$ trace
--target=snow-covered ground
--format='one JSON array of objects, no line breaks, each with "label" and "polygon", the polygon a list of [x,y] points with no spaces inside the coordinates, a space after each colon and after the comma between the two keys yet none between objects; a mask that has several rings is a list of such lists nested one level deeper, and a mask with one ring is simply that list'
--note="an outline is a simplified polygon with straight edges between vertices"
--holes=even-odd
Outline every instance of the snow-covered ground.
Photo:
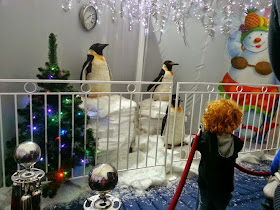
[{"label": "snow-covered ground", "polygon": [[[169,180],[171,177],[180,178],[185,166],[188,156],[190,148],[190,142],[193,137],[186,135],[184,139],[185,144],[183,146],[175,147],[173,151],[165,148],[164,139],[160,135],[156,135],[160,127],[157,123],[152,124],[145,120],[141,121],[141,118],[145,119],[150,115],[151,119],[160,123],[165,114],[167,104],[158,102],[152,103],[148,100],[144,101],[141,115],[134,115],[135,110],[137,110],[137,106],[135,102],[122,98],[120,103],[120,96],[112,96],[111,98],[103,97],[98,101],[95,99],[87,99],[88,113],[91,116],[90,127],[96,130],[97,121],[103,123],[98,129],[100,133],[95,134],[98,140],[97,144],[100,151],[98,161],[100,163],[106,160],[120,170],[117,188],[125,192],[130,187],[134,188],[137,195],[145,194],[148,188],[159,186],[171,186],[173,182]],[[88,197],[92,195],[92,190],[88,187],[87,177],[76,179],[67,182],[60,188],[57,195],[53,198],[42,198],[41,208],[63,203],[67,204],[76,199]],[[237,163],[242,164],[241,162],[258,163],[264,160],[272,160],[273,156],[260,151],[246,154],[240,154]],[[0,197],[1,209],[7,210],[10,209],[11,187],[0,188]],[[197,175],[198,171],[199,159],[194,159],[191,166],[189,177]],[[135,116],[140,116],[140,126],[137,122],[135,129],[129,128]],[[147,112],[150,103],[154,109]],[[109,149],[106,154],[107,143],[109,143]],[[106,126],[112,129],[107,132]],[[146,134],[150,128],[150,135]],[[108,100],[110,100],[110,106],[108,106]],[[164,106],[160,109],[159,113],[159,106]],[[132,148],[129,153],[130,146]],[[87,168],[87,172],[91,168]],[[120,135],[120,140],[117,139]]]},{"label": "snow-covered ground", "polygon": [[[167,170],[162,166],[157,166],[131,170],[119,172],[119,181],[116,187],[120,189],[119,191],[123,191],[127,190],[129,186],[135,188],[135,193],[140,196],[145,193],[149,187],[158,186],[170,186],[172,182],[166,179],[169,172],[171,168],[171,164],[167,157]],[[41,207],[42,209],[48,206],[52,206],[58,204],[65,203],[65,205],[76,199],[81,198],[90,197],[92,194],[92,190],[88,187],[87,177],[85,178],[77,179],[69,181],[60,188],[57,195],[53,199],[47,198],[42,198]],[[237,162],[242,164],[242,162],[257,163],[263,160],[272,160],[273,156],[265,154],[262,152],[255,152],[248,154],[240,154]],[[11,189],[9,186],[4,188],[0,188],[0,197],[1,209],[6,210],[10,210]],[[139,166],[152,165],[156,162],[152,154],[155,149],[151,144],[150,152],[148,156],[148,161],[146,161],[146,157],[147,157],[143,151],[139,152],[140,159]],[[173,172],[179,179],[181,174],[184,169],[186,161],[181,161],[173,164]],[[158,155],[157,161],[160,163],[164,160],[164,149],[162,144],[159,144],[158,149],[163,151],[157,153]],[[199,162],[198,160],[194,160],[192,164],[190,174],[188,175],[193,175],[197,174],[197,170]],[[131,163],[131,167],[135,166],[135,163],[132,163],[136,160],[137,152],[132,152],[129,156]],[[124,159],[119,159],[119,165],[121,166],[126,164],[126,161],[121,161]],[[143,150],[146,150],[147,146],[142,143]]]}]

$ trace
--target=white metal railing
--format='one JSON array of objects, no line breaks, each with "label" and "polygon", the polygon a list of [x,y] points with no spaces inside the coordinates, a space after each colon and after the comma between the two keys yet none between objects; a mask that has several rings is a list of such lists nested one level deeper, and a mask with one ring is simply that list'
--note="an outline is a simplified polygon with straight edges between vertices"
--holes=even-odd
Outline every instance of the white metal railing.
[{"label": "white metal railing", "polygon": [[[6,142],[15,137],[15,148],[20,142],[20,132],[19,125],[23,120],[18,115],[18,109],[26,108],[26,104],[30,104],[29,114],[30,128],[30,140],[34,141],[34,113],[37,108],[34,101],[38,96],[43,97],[43,127],[48,129],[48,101],[51,96],[58,96],[58,113],[62,111],[65,95],[69,100],[71,111],[71,136],[71,154],[73,158],[75,139],[74,131],[76,122],[75,117],[74,101],[78,96],[84,102],[79,106],[84,110],[83,127],[84,136],[82,148],[86,151],[88,142],[86,134],[88,127],[92,129],[96,144],[95,159],[95,164],[107,162],[112,164],[120,171],[158,166],[169,167],[172,174],[174,165],[187,159],[193,134],[197,133],[201,118],[207,102],[223,97],[231,98],[237,102],[245,113],[243,125],[234,132],[245,140],[245,144],[242,153],[264,150],[273,150],[279,148],[279,132],[278,125],[279,111],[278,107],[279,101],[278,86],[274,85],[270,86],[275,88],[269,89],[264,85],[239,84],[234,86],[231,82],[222,84],[226,90],[233,86],[236,90],[223,92],[218,88],[222,83],[177,83],[176,90],[172,90],[173,83],[163,83],[136,81],[113,81],[109,82],[97,81],[63,80],[42,80],[0,79],[0,126],[2,186],[6,186],[6,170],[8,166],[5,165],[6,147]],[[178,113],[174,112],[174,124],[170,124],[170,116],[167,117],[167,126],[166,133],[161,137],[162,121],[171,102],[172,92],[176,93],[176,97],[180,96],[183,101],[181,105],[184,117],[177,121]],[[152,92],[145,91],[148,84],[163,84],[170,85],[169,101],[154,101]],[[40,92],[37,83],[68,83],[73,85],[77,92]],[[87,176],[90,167],[87,163],[87,154],[84,153],[81,166],[71,169],[71,179]],[[64,146],[61,141],[63,126],[63,117],[58,114],[58,147],[58,169],[65,160],[62,154]],[[48,148],[50,135],[49,130],[45,128],[43,137],[45,142],[44,155],[44,170],[48,173],[50,155]],[[112,85],[112,92],[89,92],[89,84],[108,83]],[[177,126],[184,126],[181,137],[181,144],[174,145],[175,131]],[[167,148],[169,133],[172,132],[171,150]],[[259,91],[248,92],[247,89],[250,85]],[[23,103],[28,97],[29,103]],[[178,102],[176,102],[175,111],[178,107]],[[95,98],[88,97],[94,94]],[[102,97],[101,94],[108,94]]]},{"label": "white metal railing", "polygon": [[[22,80],[18,79],[6,80],[0,79],[0,127],[2,179],[3,186],[6,186],[6,174],[5,155],[6,157],[5,146],[6,142],[12,137],[4,138],[7,133],[13,133],[16,139],[15,143],[15,147],[20,143],[19,134],[19,123],[18,109],[23,108],[29,103],[30,137],[30,141],[34,141],[34,134],[36,131],[34,115],[36,107],[34,101],[38,97],[44,97],[44,117],[44,128],[48,127],[48,113],[50,109],[47,104],[50,96],[58,96],[58,112],[62,112],[63,97],[69,96],[71,104],[71,137],[71,153],[73,158],[73,149],[75,141],[74,134],[75,117],[74,116],[74,98],[81,97],[83,102],[80,107],[85,111],[83,130],[85,131],[83,148],[86,152],[87,138],[86,134],[89,127],[93,130],[93,135],[96,140],[95,163],[111,162],[118,170],[127,170],[153,166],[158,165],[164,165],[164,162],[158,163],[155,158],[154,164],[148,164],[149,154],[148,149],[145,153],[145,163],[141,162],[144,152],[139,149],[142,140],[138,134],[142,130],[141,117],[141,104],[143,100],[152,102],[152,92],[142,91],[135,91],[151,84],[163,84],[172,86],[172,83],[141,82],[133,81],[127,81],[121,82],[113,81],[109,82],[97,81],[93,84],[104,83],[111,84],[118,91],[112,92],[94,92],[95,98],[87,98],[94,94],[89,91],[92,81],[69,80]],[[76,92],[40,92],[40,87],[39,89],[37,83],[51,83],[56,84],[67,83],[77,86]],[[62,116],[58,114],[58,135],[57,134],[58,144],[58,168],[61,168],[61,164],[63,160],[62,150],[65,146],[61,141],[62,124],[63,122]],[[72,169],[71,178],[77,178],[86,176],[91,167],[87,165],[85,152],[82,167],[76,167]],[[50,155],[48,148],[50,132],[46,129],[44,133],[45,144],[44,153],[45,172],[48,172]],[[3,112],[8,113],[13,110],[12,116],[7,116],[11,119],[14,118],[14,125],[7,126]],[[132,143],[134,145],[134,149],[137,153],[136,163],[133,163],[129,157]],[[27,97],[29,98],[29,102],[20,107],[18,103]],[[147,149],[149,146],[149,133],[147,139]],[[165,109],[160,110],[161,105],[158,112],[165,113]],[[172,89],[167,94],[171,95]],[[125,158],[120,159],[120,156],[125,156]],[[6,105],[3,109],[2,103]],[[160,121],[160,114],[157,120]],[[6,128],[2,129],[5,123]],[[165,102],[166,106],[170,102]],[[156,141],[160,141],[159,136]],[[157,94],[166,94],[160,92]],[[107,96],[99,96],[106,94]],[[89,121],[87,116],[90,117]],[[17,168],[20,168],[18,164]]]}]

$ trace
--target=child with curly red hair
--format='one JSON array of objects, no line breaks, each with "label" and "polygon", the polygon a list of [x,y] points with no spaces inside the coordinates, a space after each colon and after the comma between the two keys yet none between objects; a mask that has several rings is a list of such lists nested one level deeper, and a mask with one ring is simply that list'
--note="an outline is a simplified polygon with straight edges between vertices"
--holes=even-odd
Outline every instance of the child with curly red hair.
[{"label": "child with curly red hair", "polygon": [[205,129],[201,134],[198,142],[197,149],[201,154],[201,158],[199,168],[198,184],[199,186],[198,201],[197,205],[198,209],[226,209],[232,197],[232,192],[234,189],[234,169],[237,156],[238,158],[238,153],[243,147],[243,140],[232,134],[234,130],[238,128],[242,122],[243,112],[233,100],[219,99],[221,100],[216,100],[209,103],[206,108],[202,119],[202,123]]}]

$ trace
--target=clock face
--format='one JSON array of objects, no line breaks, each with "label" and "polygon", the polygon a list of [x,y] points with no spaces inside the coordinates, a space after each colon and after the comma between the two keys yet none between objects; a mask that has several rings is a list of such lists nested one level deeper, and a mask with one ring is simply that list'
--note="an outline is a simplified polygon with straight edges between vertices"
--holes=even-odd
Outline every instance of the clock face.
[{"label": "clock face", "polygon": [[92,5],[88,5],[83,7],[82,7],[80,11],[80,19],[82,26],[85,30],[90,30],[94,28],[96,24],[97,20],[97,13],[95,9]]}]

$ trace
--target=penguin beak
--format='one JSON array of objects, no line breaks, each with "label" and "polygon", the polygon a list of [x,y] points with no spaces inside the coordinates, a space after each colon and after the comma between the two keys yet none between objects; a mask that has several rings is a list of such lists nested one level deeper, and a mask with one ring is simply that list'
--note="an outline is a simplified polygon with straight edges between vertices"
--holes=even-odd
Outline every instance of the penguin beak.
[{"label": "penguin beak", "polygon": [[108,44],[101,44],[97,47],[99,47],[103,50],[106,46],[110,45]]},{"label": "penguin beak", "polygon": [[174,65],[180,65],[178,63],[174,63],[172,61],[171,65],[173,66]]}]

